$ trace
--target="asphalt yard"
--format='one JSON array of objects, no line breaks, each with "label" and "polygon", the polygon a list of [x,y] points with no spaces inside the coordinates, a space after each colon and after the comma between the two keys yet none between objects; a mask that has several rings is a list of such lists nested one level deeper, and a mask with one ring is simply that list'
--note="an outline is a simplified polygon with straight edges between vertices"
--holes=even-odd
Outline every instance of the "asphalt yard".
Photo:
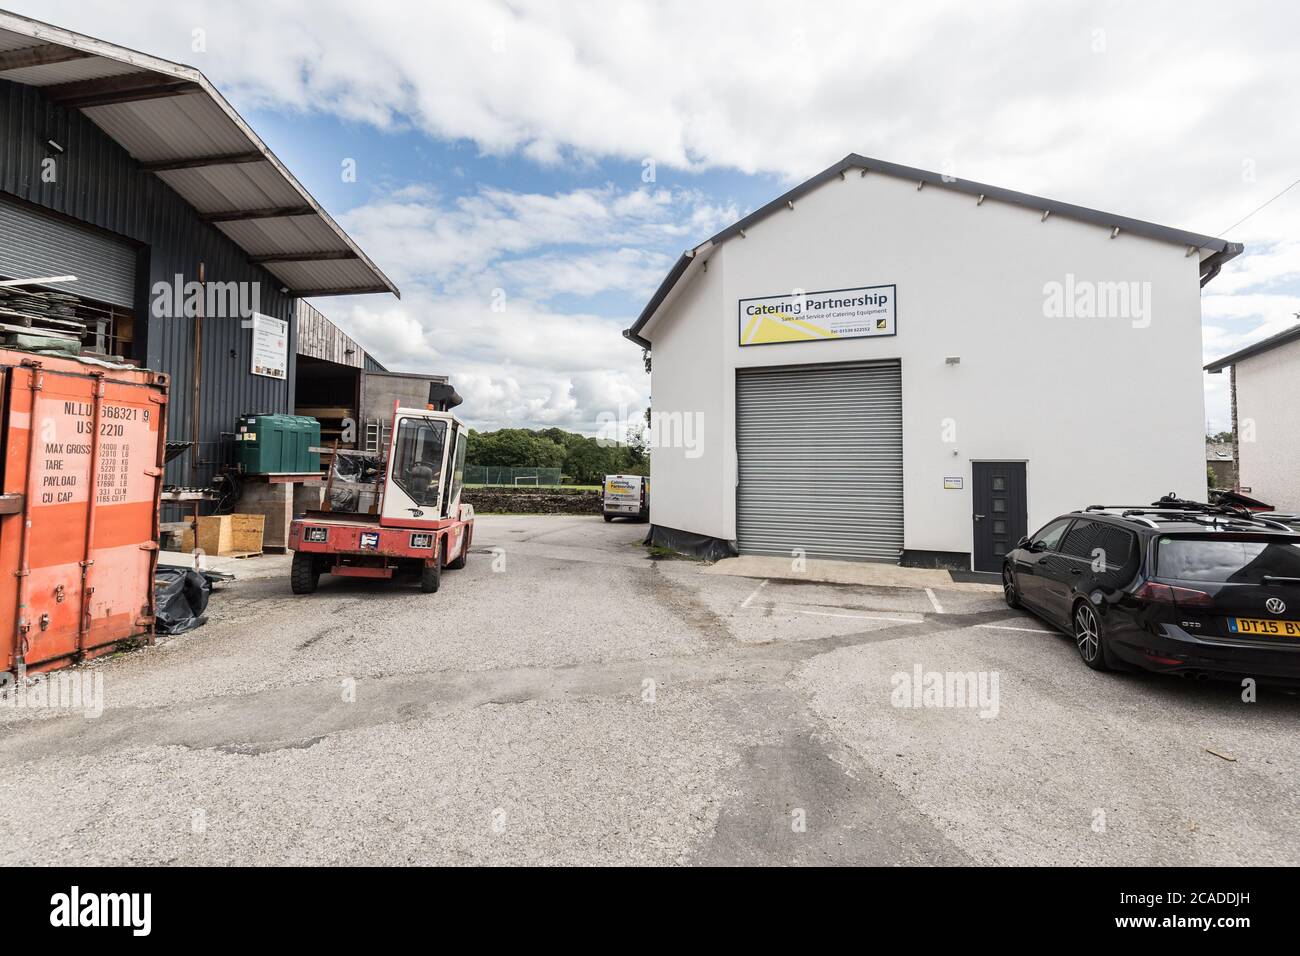
[{"label": "asphalt yard", "polygon": [[91,717],[64,709],[0,707],[0,754],[5,762],[0,863],[595,863],[1300,864],[1299,698],[1265,689],[1249,704],[1235,685],[1090,671],[1078,660],[1071,640],[1005,605],[997,588],[966,584],[864,585],[727,574],[694,561],[651,559],[640,545],[645,526],[584,517],[480,516],[468,567],[445,574],[438,594],[423,595],[414,584],[325,578],[314,596],[292,596],[284,558],[239,561],[237,582],[212,595],[209,625],[75,670],[103,683],[102,714]]}]

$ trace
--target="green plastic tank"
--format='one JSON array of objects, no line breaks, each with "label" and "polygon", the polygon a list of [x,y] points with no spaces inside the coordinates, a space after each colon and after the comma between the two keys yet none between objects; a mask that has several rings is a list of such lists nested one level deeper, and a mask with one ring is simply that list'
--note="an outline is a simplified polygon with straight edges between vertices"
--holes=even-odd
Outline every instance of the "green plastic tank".
[{"label": "green plastic tank", "polygon": [[235,439],[235,463],[247,474],[316,472],[320,471],[320,455],[309,450],[320,445],[320,424],[315,418],[300,416],[275,414],[271,415],[246,415],[239,419]]}]

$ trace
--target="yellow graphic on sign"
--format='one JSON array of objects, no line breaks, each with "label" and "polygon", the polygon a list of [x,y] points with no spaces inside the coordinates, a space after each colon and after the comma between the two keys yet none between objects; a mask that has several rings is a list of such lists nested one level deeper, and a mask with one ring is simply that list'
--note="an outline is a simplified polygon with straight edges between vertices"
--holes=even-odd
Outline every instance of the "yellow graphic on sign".
[{"label": "yellow graphic on sign", "polygon": [[836,333],[783,313],[777,313],[773,315],[756,315],[752,317],[742,336],[742,344],[746,345],[814,339],[837,338]]}]

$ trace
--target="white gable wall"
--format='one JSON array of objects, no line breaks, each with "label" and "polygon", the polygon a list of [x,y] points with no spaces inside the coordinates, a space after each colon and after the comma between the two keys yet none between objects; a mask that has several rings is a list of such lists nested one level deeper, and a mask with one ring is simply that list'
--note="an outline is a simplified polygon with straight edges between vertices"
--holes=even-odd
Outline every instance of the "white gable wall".
[{"label": "white gable wall", "polygon": [[1240,467],[1239,482],[1250,489],[1249,495],[1270,504],[1282,511],[1300,511],[1300,470],[1296,464],[1300,457],[1300,425],[1297,421],[1297,412],[1300,408],[1300,341],[1294,341],[1239,361],[1236,366],[1236,380]]},{"label": "white gable wall", "polygon": [[[1027,460],[1029,529],[1062,512],[1093,503],[1146,503],[1171,490],[1192,498],[1206,494],[1198,260],[1180,246],[1107,230],[1020,207],[933,187],[852,169],[799,199],[793,210],[779,211],[711,251],[708,268],[640,333],[653,342],[652,403],[655,410],[702,411],[705,424],[704,454],[692,462],[679,447],[652,452],[652,520],[658,525],[735,540],[735,368],[900,358],[903,378],[905,549],[967,553],[972,549],[971,459]],[[738,300],[801,289],[811,292],[883,284],[897,285],[897,336],[739,347]],[[1049,318],[1044,315],[1044,284],[1065,281],[1069,272],[1079,281],[1150,283],[1149,325],[1136,318]],[[963,490],[944,491],[944,477],[963,476]],[[945,424],[955,426],[956,442],[944,442]],[[946,356],[960,356],[956,367],[945,366]]]},{"label": "white gable wall", "polygon": [[[723,344],[727,329],[717,318],[727,311],[722,298],[722,261],[716,260],[690,282],[684,284],[670,311],[657,323],[664,333],[652,342],[651,405],[655,417],[681,421],[685,429],[684,415],[692,415],[694,448],[671,438],[660,425],[655,438],[671,445],[651,448],[651,519],[658,525],[729,540],[734,538],[734,462],[723,460],[734,455],[734,442],[722,411],[728,395],[723,364]],[[723,516],[733,514],[730,526]],[[659,483],[666,489],[660,498]]]}]

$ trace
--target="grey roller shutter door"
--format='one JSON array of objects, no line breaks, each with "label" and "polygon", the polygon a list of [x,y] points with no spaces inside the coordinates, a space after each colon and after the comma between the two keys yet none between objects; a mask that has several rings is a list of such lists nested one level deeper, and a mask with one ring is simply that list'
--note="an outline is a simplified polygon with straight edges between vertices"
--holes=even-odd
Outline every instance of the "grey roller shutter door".
[{"label": "grey roller shutter door", "polygon": [[743,369],[737,371],[738,545],[742,553],[791,556],[798,549],[810,557],[897,561],[903,546],[903,509],[901,367],[897,361],[837,366],[810,366],[768,369]]},{"label": "grey roller shutter door", "polygon": [[129,309],[135,306],[136,246],[90,228],[70,223],[0,196],[0,275],[9,278],[31,278],[60,275],[75,275],[78,281],[50,286],[55,290]]}]

